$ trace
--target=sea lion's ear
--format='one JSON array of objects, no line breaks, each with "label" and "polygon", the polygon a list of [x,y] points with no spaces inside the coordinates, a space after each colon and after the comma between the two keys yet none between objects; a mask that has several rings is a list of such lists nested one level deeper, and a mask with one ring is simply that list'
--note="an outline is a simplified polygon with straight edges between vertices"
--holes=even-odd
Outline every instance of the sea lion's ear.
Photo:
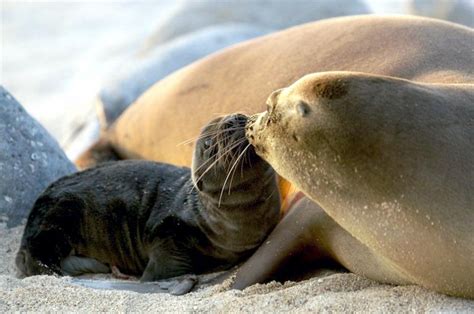
[{"label": "sea lion's ear", "polygon": [[278,100],[278,98],[283,89],[282,87],[281,89],[280,89],[273,91],[267,99],[266,104],[271,107],[275,106]]}]

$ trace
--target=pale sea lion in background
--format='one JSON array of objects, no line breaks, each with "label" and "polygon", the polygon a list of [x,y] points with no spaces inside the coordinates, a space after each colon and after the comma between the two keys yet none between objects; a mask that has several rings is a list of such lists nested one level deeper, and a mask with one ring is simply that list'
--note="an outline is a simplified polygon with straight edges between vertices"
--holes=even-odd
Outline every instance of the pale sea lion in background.
[{"label": "pale sea lion in background", "polygon": [[143,282],[163,279],[190,273],[197,274],[230,267],[248,257],[260,244],[279,220],[279,197],[275,174],[272,168],[256,154],[244,136],[245,116],[237,114],[215,120],[204,128],[201,136],[196,143],[192,172],[186,168],[146,161],[126,161],[104,164],[63,178],[55,182],[40,196],[31,212],[26,225],[16,263],[21,275],[51,274],[78,275],[84,273],[108,272],[113,265],[123,273],[140,277]]},{"label": "pale sea lion in background", "polygon": [[189,166],[192,158],[192,144],[178,145],[198,135],[201,127],[216,115],[240,112],[251,114],[265,110],[265,100],[272,91],[287,86],[306,74],[323,71],[339,70],[354,71],[397,77],[428,83],[440,82],[451,83],[467,82],[474,77],[471,66],[474,62],[472,52],[473,33],[471,29],[454,24],[432,19],[409,16],[373,16],[369,15],[329,19],[295,27],[252,40],[221,51],[194,63],[174,73],[155,84],[134,103],[102,137],[100,141],[75,162],[81,167],[86,167],[111,156],[122,158],[139,158]]},{"label": "pale sea lion in background", "polygon": [[[395,284],[406,283],[417,284],[441,293],[474,299],[474,85],[471,81],[464,84],[427,84],[391,77],[351,72],[324,72],[305,76],[287,88],[275,92],[269,97],[267,111],[249,118],[247,136],[259,155],[275,168],[278,174],[291,182],[329,215],[315,213],[313,217],[303,213],[303,226],[295,223],[301,213],[295,213],[295,220],[288,216],[284,227],[279,225],[269,237],[287,252],[296,251],[313,237],[313,257],[317,258],[328,255],[350,270],[376,280]],[[243,268],[235,283],[237,289],[266,278],[256,271],[249,275],[244,271],[255,267],[275,269],[283,255],[263,247]],[[465,71],[472,73],[474,63],[465,65]],[[288,237],[293,232],[302,236]]]},{"label": "pale sea lion in background", "polygon": [[[374,16],[369,15],[329,19],[295,27],[242,43],[200,60],[172,74],[155,84],[132,105],[104,135],[104,141],[123,158],[140,158],[187,166],[191,164],[193,148],[191,144],[177,145],[198,135],[202,126],[218,115],[240,112],[252,114],[265,110],[265,100],[272,91],[289,85],[306,74],[324,71],[353,71],[392,76],[428,83],[432,82],[461,83],[474,76],[469,69],[473,62],[472,49],[472,30],[455,24],[432,19],[409,16]],[[85,157],[79,162],[94,162]]]},{"label": "pale sea lion in background", "polygon": [[145,42],[143,54],[151,47],[155,47],[176,38],[205,27],[225,23],[246,23],[269,29],[281,29],[304,23],[331,17],[371,13],[364,0],[321,0],[317,1],[297,0],[255,0],[251,1],[229,0],[224,1],[206,0],[181,0],[175,2],[174,6],[168,13],[159,20],[155,31]]}]

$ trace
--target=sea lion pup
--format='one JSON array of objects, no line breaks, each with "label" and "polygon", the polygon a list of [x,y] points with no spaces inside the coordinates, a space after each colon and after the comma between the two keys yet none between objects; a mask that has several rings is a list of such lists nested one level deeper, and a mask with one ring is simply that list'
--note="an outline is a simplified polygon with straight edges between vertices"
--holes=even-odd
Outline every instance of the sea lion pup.
[{"label": "sea lion pup", "polygon": [[[216,115],[238,112],[254,114],[265,110],[265,100],[272,91],[287,86],[307,74],[325,71],[352,71],[397,77],[425,83],[465,83],[474,81],[474,74],[472,70],[474,33],[472,29],[444,21],[413,16],[390,16],[364,15],[327,19],[294,27],[233,46],[202,59],[172,74],[156,83],[122,114],[112,127],[102,134],[102,139],[75,162],[80,167],[87,167],[104,159],[117,156],[122,159],[133,158],[152,160],[186,166],[191,164],[193,149],[192,145],[176,145],[198,134],[202,126]],[[282,183],[281,194],[285,197],[285,188]],[[174,127],[179,123],[181,127]]]},{"label": "sea lion pup", "polygon": [[[351,72],[324,72],[305,76],[287,88],[275,92],[268,98],[268,110],[249,118],[247,136],[259,155],[275,168],[277,172],[292,183],[314,201],[346,232],[368,249],[361,250],[356,245],[346,251],[338,250],[337,260],[350,270],[377,280],[393,283],[412,283],[449,295],[474,298],[474,84],[429,84],[383,76]],[[323,251],[336,250],[345,245],[334,241],[322,241]],[[368,264],[361,263],[367,256],[371,255]]]},{"label": "sea lion pup", "polygon": [[205,127],[196,143],[192,170],[165,164],[146,161],[128,161],[109,163],[62,178],[51,185],[38,199],[29,215],[16,261],[16,265],[23,276],[43,274],[78,275],[84,273],[108,272],[113,265],[123,273],[138,276],[142,282],[153,281],[189,273],[202,273],[232,266],[250,255],[279,220],[279,197],[274,170],[257,155],[244,136],[244,128],[247,118],[240,114],[215,119]]}]

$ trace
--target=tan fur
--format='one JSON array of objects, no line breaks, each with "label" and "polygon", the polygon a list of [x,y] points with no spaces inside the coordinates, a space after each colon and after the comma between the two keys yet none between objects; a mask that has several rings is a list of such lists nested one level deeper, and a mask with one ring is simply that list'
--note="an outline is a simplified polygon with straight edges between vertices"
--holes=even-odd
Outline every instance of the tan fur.
[{"label": "tan fur", "polygon": [[336,70],[354,71],[399,77],[424,82],[465,82],[472,79],[474,74],[466,70],[466,66],[474,62],[472,52],[472,30],[457,25],[430,19],[404,16],[394,17],[354,16],[325,20],[296,27],[243,43],[212,55],[176,72],[154,85],[122,115],[112,128],[105,133],[104,137],[123,158],[140,158],[190,166],[192,153],[192,143],[180,145],[184,141],[197,136],[201,127],[213,118],[223,114],[238,112],[251,114],[265,110],[265,100],[272,91],[287,86],[304,75],[315,72]]},{"label": "tan fur", "polygon": [[[474,82],[473,30],[453,24],[431,19],[412,17],[353,16],[326,20],[296,27],[243,43],[210,56],[183,69],[158,82],[127,110],[103,138],[124,158],[142,158],[184,165],[191,164],[192,144],[179,145],[184,141],[197,136],[201,127],[215,116],[239,111],[250,114],[264,110],[267,97],[272,91],[287,86],[306,74],[327,71],[350,71],[381,75],[424,83],[470,83]],[[457,227],[462,216],[450,215],[437,208],[438,215],[430,216],[437,229],[432,228],[424,211],[413,223],[417,225],[402,231],[400,238],[392,229],[389,233],[395,241],[401,239],[402,243],[378,241],[367,221],[377,222],[376,217],[371,217],[363,223],[355,223],[362,215],[358,212],[350,213],[351,207],[340,207],[349,212],[335,213],[336,205],[325,204],[332,217],[363,243],[370,242],[381,252],[387,252],[389,246],[397,245],[401,253],[408,246],[410,254],[404,254],[406,258],[426,264],[433,272],[426,276],[421,270],[421,277],[404,270],[404,278],[446,293],[472,296],[472,278],[462,274],[472,274],[472,234],[468,242],[463,240],[466,236],[465,225],[473,221],[471,215]],[[323,99],[345,99],[344,85],[331,86],[324,83],[315,91]],[[460,90],[455,92],[456,87],[446,89],[434,87],[432,97],[440,96],[450,104],[451,95],[464,93]],[[470,170],[449,157],[443,157],[441,161],[456,171]],[[362,87],[358,95],[372,101],[375,89]],[[444,190],[454,187],[452,181],[445,186],[439,181],[430,186],[439,189],[437,196],[441,197]],[[463,190],[472,186],[472,172],[464,172],[466,185]],[[458,254],[462,257],[458,263],[449,263],[442,253],[448,253],[450,259]],[[310,101],[315,90],[306,88],[301,81],[300,97],[306,90]],[[401,226],[412,218],[405,220],[387,220],[391,226]],[[419,253],[410,242],[417,239],[422,239]],[[431,184],[429,174],[414,185]],[[383,173],[384,167],[382,162],[374,171],[374,175]],[[365,196],[359,188],[348,195]],[[378,189],[383,190],[391,182],[388,178]],[[390,96],[400,103],[395,89]],[[430,253],[442,249],[441,258]],[[431,86],[419,85],[420,89],[430,90]],[[398,181],[394,186],[411,186]],[[462,206],[456,213],[466,213]],[[397,87],[406,83],[395,81]],[[394,157],[401,151],[394,149]],[[467,163],[472,165],[472,159],[466,159]],[[416,268],[423,264],[410,264]],[[416,128],[410,136],[416,136]],[[437,154],[434,146],[431,154]],[[449,235],[448,241],[442,235]],[[420,197],[420,202],[428,200]],[[463,243],[453,243],[460,239]]]},{"label": "tan fur", "polygon": [[[418,284],[442,293],[474,298],[474,194],[474,84],[427,84],[391,77],[352,72],[325,72],[305,76],[278,94],[269,98],[269,110],[256,116],[256,122],[249,126],[247,135],[259,154],[273,166],[278,173],[287,179],[314,201],[338,224],[353,237],[368,248],[384,267],[370,276],[374,279],[398,277],[402,281]],[[350,257],[342,262],[348,268],[363,274],[370,273],[371,263],[366,269],[355,266],[357,258]],[[331,250],[344,248],[342,243],[325,243]],[[354,247],[352,254],[366,256],[366,251]],[[303,116],[297,108],[302,104],[308,108]],[[466,64],[465,71],[472,71],[473,64]]]}]

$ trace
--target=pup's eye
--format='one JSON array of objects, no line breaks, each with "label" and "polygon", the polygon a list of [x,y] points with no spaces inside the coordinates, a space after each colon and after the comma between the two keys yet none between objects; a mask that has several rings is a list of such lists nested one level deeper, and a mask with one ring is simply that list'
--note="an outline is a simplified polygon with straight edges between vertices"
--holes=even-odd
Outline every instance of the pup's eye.
[{"label": "pup's eye", "polygon": [[206,139],[204,143],[205,147],[208,148],[212,145],[212,140],[210,139]]},{"label": "pup's eye", "polygon": [[298,114],[302,117],[303,117],[307,116],[310,112],[311,110],[309,106],[309,105],[304,102],[299,102],[296,106],[296,110]]}]

